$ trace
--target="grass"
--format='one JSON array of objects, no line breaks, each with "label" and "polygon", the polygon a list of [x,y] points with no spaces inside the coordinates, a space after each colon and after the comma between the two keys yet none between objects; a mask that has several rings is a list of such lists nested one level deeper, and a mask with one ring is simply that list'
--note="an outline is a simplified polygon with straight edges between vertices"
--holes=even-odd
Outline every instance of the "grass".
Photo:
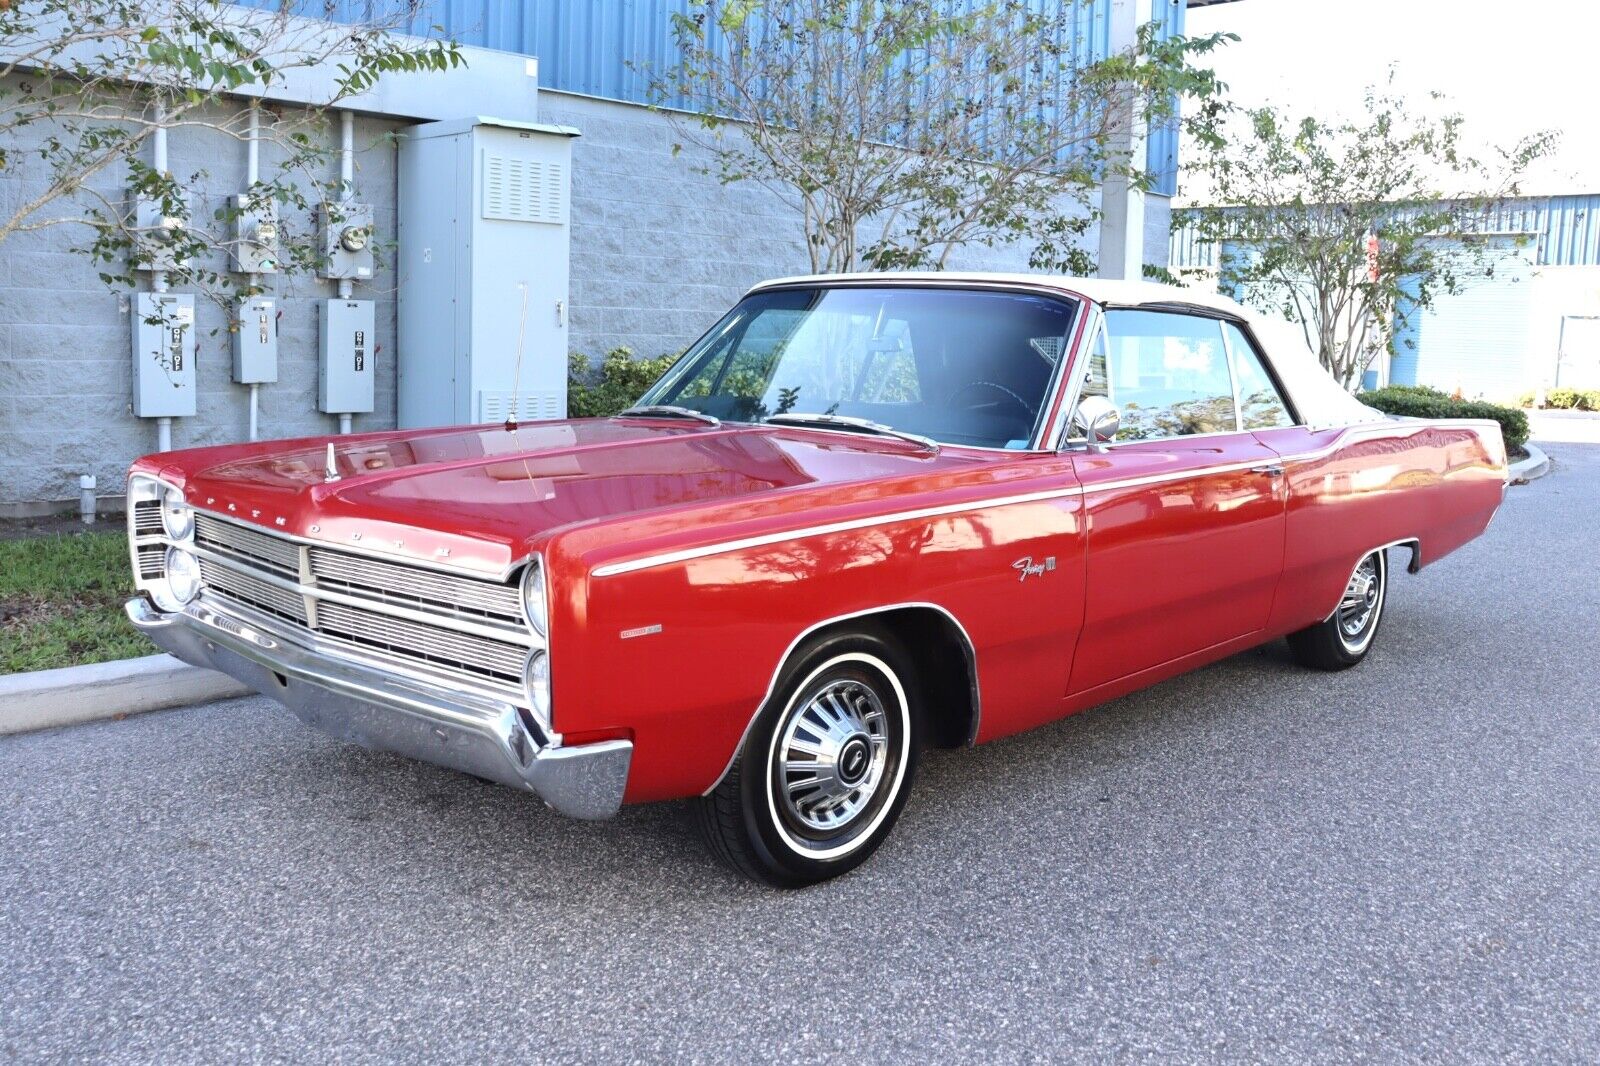
[{"label": "grass", "polygon": [[127,658],[154,653],[151,645],[127,620],[122,605],[133,592],[126,533],[116,531],[45,535],[0,540],[0,674],[46,669]]}]

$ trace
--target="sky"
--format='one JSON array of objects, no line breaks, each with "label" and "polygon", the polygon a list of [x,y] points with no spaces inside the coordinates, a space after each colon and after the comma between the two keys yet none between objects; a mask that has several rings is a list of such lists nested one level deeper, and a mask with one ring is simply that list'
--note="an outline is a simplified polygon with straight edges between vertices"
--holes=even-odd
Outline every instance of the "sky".
[{"label": "sky", "polygon": [[1302,0],[1239,0],[1187,12],[1188,36],[1228,30],[1242,39],[1225,47],[1210,61],[1237,101],[1252,107],[1265,103],[1326,117],[1358,112],[1364,86],[1384,82],[1393,63],[1398,90],[1420,102],[1430,90],[1445,93],[1449,109],[1463,114],[1466,139],[1476,144],[1508,144],[1541,128],[1562,133],[1560,147],[1523,180],[1523,193],[1600,192],[1600,2],[1593,0]]}]

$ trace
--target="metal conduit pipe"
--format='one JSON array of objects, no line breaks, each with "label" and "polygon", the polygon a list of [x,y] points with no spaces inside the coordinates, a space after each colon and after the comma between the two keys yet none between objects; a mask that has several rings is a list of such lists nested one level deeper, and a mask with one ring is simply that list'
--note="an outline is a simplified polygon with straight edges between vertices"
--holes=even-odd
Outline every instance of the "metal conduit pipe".
[{"label": "metal conduit pipe", "polygon": [[[168,168],[168,143],[164,105],[158,101],[155,106],[155,117],[156,127],[152,138],[154,167],[158,173],[165,174]],[[158,451],[164,452],[172,449],[172,417],[159,417],[157,421],[158,439]],[[153,271],[152,276],[152,292],[165,293],[168,287],[166,271]]]},{"label": "metal conduit pipe", "polygon": [[[346,200],[352,199],[354,192],[354,115],[349,109],[341,112],[340,155],[341,196]],[[347,278],[340,278],[337,283],[338,298],[348,300],[353,296],[353,282]],[[351,414],[339,414],[339,433],[347,435],[352,432],[353,419]]]},{"label": "metal conduit pipe", "polygon": [[[246,186],[253,192],[259,180],[259,162],[260,154],[259,137],[260,129],[259,100],[252,98],[248,111],[247,159]],[[258,439],[259,383],[250,383],[249,387],[248,422],[248,439],[253,442]],[[246,276],[249,287],[253,291],[259,284],[259,274],[251,273]]]}]

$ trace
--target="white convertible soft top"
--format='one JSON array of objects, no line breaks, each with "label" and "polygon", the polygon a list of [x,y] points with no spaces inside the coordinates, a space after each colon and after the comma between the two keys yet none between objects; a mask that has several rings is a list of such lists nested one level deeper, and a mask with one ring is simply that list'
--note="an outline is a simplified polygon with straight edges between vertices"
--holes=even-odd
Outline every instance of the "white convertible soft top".
[{"label": "white convertible soft top", "polygon": [[931,281],[947,284],[965,282],[1046,287],[1081,296],[1103,307],[1188,306],[1215,312],[1244,322],[1259,342],[1303,421],[1312,428],[1379,422],[1386,416],[1360,402],[1333,379],[1310,349],[1300,328],[1285,319],[1270,317],[1214,292],[1148,282],[1074,277],[1057,275],[984,272],[891,272],[801,276],[769,280],[753,287],[752,292],[769,287],[807,283]]}]

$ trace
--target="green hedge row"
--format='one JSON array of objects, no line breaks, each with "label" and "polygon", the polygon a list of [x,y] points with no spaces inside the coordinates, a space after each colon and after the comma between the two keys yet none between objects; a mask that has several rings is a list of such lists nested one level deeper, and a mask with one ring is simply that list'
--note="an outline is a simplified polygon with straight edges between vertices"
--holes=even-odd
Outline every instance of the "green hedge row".
[{"label": "green hedge row", "polygon": [[626,347],[617,347],[606,353],[598,367],[594,367],[587,356],[573,352],[569,358],[568,403],[569,418],[604,417],[616,414],[634,403],[677,361],[681,353],[672,353],[652,359],[635,359],[632,350]]},{"label": "green hedge row", "polygon": [[1357,397],[1364,403],[1387,413],[1404,416],[1431,418],[1469,418],[1490,419],[1500,423],[1506,447],[1510,450],[1520,449],[1529,437],[1528,417],[1522,410],[1481,401],[1459,400],[1435,389],[1419,386],[1390,385],[1380,389],[1363,392]]},{"label": "green hedge row", "polygon": [[[1546,391],[1544,408],[1569,409],[1585,411],[1600,411],[1600,390],[1584,390],[1569,388],[1554,388]],[[1536,394],[1528,391],[1519,397],[1518,404],[1522,407],[1535,407]]]}]

